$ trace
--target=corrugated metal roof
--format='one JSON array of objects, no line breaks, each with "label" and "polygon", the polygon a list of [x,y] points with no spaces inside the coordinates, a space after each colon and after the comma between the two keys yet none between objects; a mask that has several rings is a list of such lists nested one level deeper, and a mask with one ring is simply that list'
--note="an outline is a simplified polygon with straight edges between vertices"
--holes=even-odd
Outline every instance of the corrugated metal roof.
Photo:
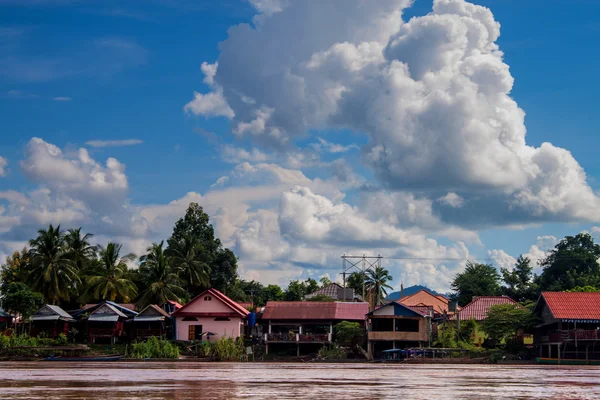
[{"label": "corrugated metal roof", "polygon": [[469,320],[473,319],[477,321],[480,321],[486,318],[490,307],[502,304],[516,304],[516,302],[507,296],[479,296],[474,298],[472,302],[463,307],[459,314],[461,320]]},{"label": "corrugated metal roof", "polygon": [[339,320],[360,321],[365,320],[366,315],[369,311],[368,303],[352,302],[287,302],[269,301],[265,307],[262,317],[262,319],[287,320]]},{"label": "corrugated metal roof", "polygon": [[600,293],[566,292],[543,292],[541,296],[548,306],[555,319],[562,320],[600,320]]},{"label": "corrugated metal roof", "polygon": [[54,305],[46,305],[46,307],[50,309],[55,313],[61,317],[65,318],[72,319],[72,316],[58,306]]},{"label": "corrugated metal roof", "polygon": [[100,306],[93,311],[88,318],[88,320],[93,321],[91,320],[96,320],[98,319],[93,319],[91,318],[95,315],[114,315],[118,318],[118,317],[127,318],[127,315],[125,314],[108,302],[106,302]]},{"label": "corrugated metal roof", "polygon": [[134,317],[134,322],[151,322],[164,321],[165,317],[163,316],[144,316],[138,315]]},{"label": "corrugated metal roof", "polygon": [[60,319],[61,317],[58,315],[35,315],[29,318],[32,321],[56,321]]},{"label": "corrugated metal roof", "polygon": [[137,318],[144,316],[144,317],[153,316],[169,317],[169,314],[162,309],[158,306],[153,304],[150,304],[141,311],[134,318],[134,320],[137,320]]},{"label": "corrugated metal roof", "polygon": [[114,314],[92,314],[88,317],[88,321],[105,322],[114,322],[118,321],[119,317],[118,315]]}]

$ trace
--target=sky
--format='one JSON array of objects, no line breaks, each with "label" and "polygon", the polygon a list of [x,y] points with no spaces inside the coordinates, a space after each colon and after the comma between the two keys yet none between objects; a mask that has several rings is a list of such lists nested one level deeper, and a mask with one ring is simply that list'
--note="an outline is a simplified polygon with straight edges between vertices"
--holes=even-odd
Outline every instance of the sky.
[{"label": "sky", "polygon": [[166,239],[190,202],[198,202],[210,216],[218,236],[238,256],[242,278],[286,285],[289,280],[325,276],[339,281],[343,255],[381,255],[396,288],[418,284],[444,291],[469,260],[510,268],[521,253],[538,262],[562,237],[586,231],[600,239],[600,162],[596,154],[600,141],[596,94],[599,90],[600,3],[593,0],[558,1],[464,0],[335,0],[314,2],[287,0],[150,0],[146,1],[0,0],[0,258],[22,248],[37,231],[50,223],[94,233],[95,243],[117,242],[140,256],[151,243]]}]

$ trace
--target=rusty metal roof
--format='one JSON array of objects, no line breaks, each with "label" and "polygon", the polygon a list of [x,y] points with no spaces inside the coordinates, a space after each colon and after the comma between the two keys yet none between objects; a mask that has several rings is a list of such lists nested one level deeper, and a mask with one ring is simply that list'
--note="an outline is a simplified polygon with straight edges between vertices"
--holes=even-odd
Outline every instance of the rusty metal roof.
[{"label": "rusty metal roof", "polygon": [[517,304],[514,300],[507,296],[478,296],[473,298],[472,302],[463,307],[459,314],[460,320],[469,320],[473,319],[477,321],[480,321],[486,318],[490,307],[503,304]]},{"label": "rusty metal roof", "polygon": [[600,293],[568,292],[543,292],[540,299],[546,302],[554,318],[558,320],[600,320]]},{"label": "rusty metal roof", "polygon": [[262,319],[283,320],[335,320],[364,321],[369,310],[368,303],[360,302],[312,302],[292,301],[288,302],[282,301],[269,301],[265,307]]},{"label": "rusty metal roof", "polygon": [[412,295],[406,296],[397,301],[404,305],[412,307],[417,306],[426,306],[433,307],[433,311],[438,314],[442,314],[449,311],[448,304],[449,300],[443,296],[439,295],[435,295],[423,289],[416,293]]}]

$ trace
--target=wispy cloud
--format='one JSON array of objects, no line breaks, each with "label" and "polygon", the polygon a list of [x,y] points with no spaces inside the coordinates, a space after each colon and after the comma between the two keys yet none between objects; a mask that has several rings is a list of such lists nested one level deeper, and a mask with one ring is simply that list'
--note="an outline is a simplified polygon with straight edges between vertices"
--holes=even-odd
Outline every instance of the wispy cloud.
[{"label": "wispy cloud", "polygon": [[57,96],[59,97],[54,97],[53,100],[58,101],[65,102],[72,101],[72,99],[71,97],[67,97]]},{"label": "wispy cloud", "polygon": [[34,93],[18,90],[10,90],[3,93],[0,93],[0,98],[19,99],[36,99],[40,98],[40,96]]},{"label": "wispy cloud", "polygon": [[329,142],[324,139],[320,137],[317,137],[318,142],[311,144],[315,151],[321,152],[338,153],[346,152],[353,149],[359,149],[358,145],[354,144],[347,145],[343,145]]},{"label": "wispy cloud", "polygon": [[87,141],[85,144],[89,146],[98,148],[105,147],[118,147],[127,146],[138,145],[143,143],[143,141],[138,139],[126,139],[124,140],[95,140]]},{"label": "wispy cloud", "polygon": [[0,156],[0,177],[2,177],[6,176],[6,167],[8,164],[8,162],[5,158]]}]

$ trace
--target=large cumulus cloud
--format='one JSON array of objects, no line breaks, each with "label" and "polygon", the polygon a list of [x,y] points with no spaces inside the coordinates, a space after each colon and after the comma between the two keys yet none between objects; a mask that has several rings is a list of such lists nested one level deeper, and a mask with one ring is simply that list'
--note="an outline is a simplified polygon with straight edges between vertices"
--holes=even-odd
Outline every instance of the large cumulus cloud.
[{"label": "large cumulus cloud", "polygon": [[214,87],[210,94],[220,95],[232,111],[229,116],[234,135],[250,137],[257,144],[281,150],[289,149],[297,138],[320,129],[349,129],[367,135],[369,141],[362,149],[362,161],[373,170],[380,186],[391,191],[413,192],[432,199],[445,199],[432,204],[432,211],[445,222],[473,227],[560,220],[600,221],[600,199],[589,186],[585,172],[569,151],[546,143],[534,148],[526,143],[525,113],[510,96],[514,81],[497,42],[501,28],[489,9],[460,0],[434,0],[432,12],[403,22],[402,11],[412,2],[400,0],[375,2],[330,0],[319,2],[285,1],[254,2],[259,12],[252,25],[244,24],[230,28],[228,39],[221,44],[218,64],[204,73]]}]

